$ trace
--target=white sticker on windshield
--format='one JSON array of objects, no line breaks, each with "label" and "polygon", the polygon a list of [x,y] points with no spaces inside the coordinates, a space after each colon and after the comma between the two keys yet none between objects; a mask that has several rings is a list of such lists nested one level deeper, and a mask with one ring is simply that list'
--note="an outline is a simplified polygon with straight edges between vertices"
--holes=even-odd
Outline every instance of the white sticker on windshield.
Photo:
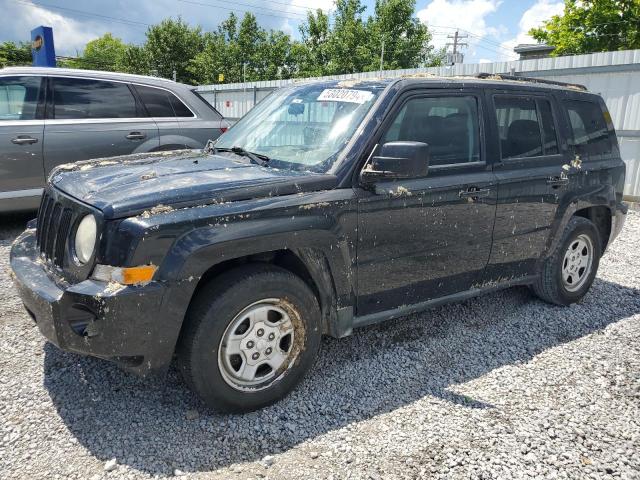
[{"label": "white sticker on windshield", "polygon": [[352,89],[326,89],[322,91],[317,100],[320,101],[328,101],[345,102],[362,104],[372,99],[373,97],[373,93],[368,91]]}]

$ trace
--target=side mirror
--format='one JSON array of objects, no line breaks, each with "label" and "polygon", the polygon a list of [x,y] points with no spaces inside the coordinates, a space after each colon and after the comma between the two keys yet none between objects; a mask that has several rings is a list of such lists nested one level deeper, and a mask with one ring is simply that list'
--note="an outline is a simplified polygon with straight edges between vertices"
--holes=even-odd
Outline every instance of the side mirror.
[{"label": "side mirror", "polygon": [[430,154],[429,145],[421,142],[405,141],[395,141],[386,143],[381,147],[379,155],[373,157],[370,162],[362,171],[361,176],[361,180],[366,183],[371,183],[381,179],[389,179],[418,178],[427,176],[430,159]]}]

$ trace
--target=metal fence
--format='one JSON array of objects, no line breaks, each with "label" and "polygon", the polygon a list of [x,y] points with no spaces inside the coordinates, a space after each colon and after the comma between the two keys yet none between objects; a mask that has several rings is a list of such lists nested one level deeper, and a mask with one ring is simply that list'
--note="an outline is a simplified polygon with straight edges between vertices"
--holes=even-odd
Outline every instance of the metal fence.
[{"label": "metal fence", "polygon": [[[617,132],[623,158],[627,166],[627,174],[625,186],[625,195],[632,200],[640,201],[640,50],[630,50],[582,55],[478,64],[461,64],[450,67],[441,67],[373,72],[321,77],[315,79],[335,79],[393,77],[423,73],[441,76],[474,75],[478,73],[511,74],[582,84],[592,91],[602,95],[610,110]],[[199,93],[227,118],[238,119],[273,90],[300,80],[276,80],[235,84],[205,85],[197,87]]]}]

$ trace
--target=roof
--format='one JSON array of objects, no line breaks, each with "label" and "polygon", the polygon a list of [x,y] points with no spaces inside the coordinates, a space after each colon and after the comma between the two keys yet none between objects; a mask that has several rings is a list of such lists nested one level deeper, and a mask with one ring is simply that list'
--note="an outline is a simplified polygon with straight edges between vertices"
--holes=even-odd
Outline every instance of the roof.
[{"label": "roof", "polygon": [[544,44],[519,44],[514,47],[514,52],[519,53],[528,53],[537,52],[541,53],[550,52],[555,50],[555,46]]},{"label": "roof", "polygon": [[138,75],[125,73],[66,68],[38,67],[9,67],[0,69],[0,74],[5,74],[9,73],[14,74],[47,75],[68,76],[94,78],[100,78],[118,80],[137,81],[143,83],[160,85],[165,84],[171,84],[176,85],[177,83],[172,80],[151,76]]},{"label": "roof", "polygon": [[579,91],[586,92],[587,90],[583,85],[546,80],[538,78],[523,77],[495,74],[481,74],[465,76],[441,76],[425,73],[418,73],[396,77],[340,79],[329,79],[305,80],[291,84],[289,86],[314,84],[329,85],[344,88],[373,88],[383,86],[402,81],[427,85],[443,85],[460,84],[480,86],[489,86],[501,88],[508,86],[520,88],[555,89]]}]

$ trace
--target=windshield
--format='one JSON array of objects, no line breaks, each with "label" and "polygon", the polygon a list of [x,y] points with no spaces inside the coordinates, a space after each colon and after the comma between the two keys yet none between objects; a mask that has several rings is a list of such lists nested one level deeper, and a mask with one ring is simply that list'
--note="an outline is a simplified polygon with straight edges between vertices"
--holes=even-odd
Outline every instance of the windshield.
[{"label": "windshield", "polygon": [[215,148],[227,148],[240,147],[246,151],[269,157],[268,166],[317,171],[327,171],[358,126],[375,101],[381,88],[343,88],[332,86],[314,84],[287,88],[277,91],[261,102],[227,132],[221,136],[215,144]]}]

